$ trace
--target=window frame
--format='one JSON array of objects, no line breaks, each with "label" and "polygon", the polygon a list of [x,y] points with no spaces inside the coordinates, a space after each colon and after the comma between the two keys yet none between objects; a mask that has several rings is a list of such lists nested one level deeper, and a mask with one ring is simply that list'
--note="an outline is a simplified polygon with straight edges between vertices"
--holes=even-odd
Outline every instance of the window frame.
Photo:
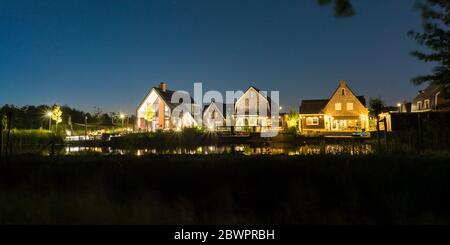
[{"label": "window frame", "polygon": [[[307,126],[318,126],[320,124],[319,119],[319,117],[315,116],[308,116],[310,117],[306,117],[305,121]],[[315,121],[317,122],[314,122]]]},{"label": "window frame", "polygon": [[[346,110],[349,111],[353,111],[354,110],[354,106],[353,102],[347,102],[346,105]],[[349,108],[349,105],[351,105],[351,108]]]}]

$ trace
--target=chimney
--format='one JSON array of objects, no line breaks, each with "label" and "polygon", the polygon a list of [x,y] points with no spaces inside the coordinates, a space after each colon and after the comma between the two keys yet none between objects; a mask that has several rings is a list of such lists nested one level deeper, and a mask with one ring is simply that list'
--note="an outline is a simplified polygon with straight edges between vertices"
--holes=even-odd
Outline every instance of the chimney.
[{"label": "chimney", "polygon": [[163,91],[165,92],[166,90],[166,83],[162,82],[159,84],[159,88]]}]

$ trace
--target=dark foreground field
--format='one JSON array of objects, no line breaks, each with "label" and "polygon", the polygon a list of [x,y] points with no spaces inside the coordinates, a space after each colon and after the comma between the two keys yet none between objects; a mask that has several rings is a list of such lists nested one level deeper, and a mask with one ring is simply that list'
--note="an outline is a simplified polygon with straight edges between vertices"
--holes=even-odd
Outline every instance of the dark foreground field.
[{"label": "dark foreground field", "polygon": [[222,156],[148,156],[144,157],[122,156],[76,156],[55,158],[22,156],[0,165],[0,224],[7,224],[250,224],[446,224],[450,224],[450,155],[432,156],[405,155],[399,156],[302,156],[298,157],[278,156],[254,156],[226,155]]}]

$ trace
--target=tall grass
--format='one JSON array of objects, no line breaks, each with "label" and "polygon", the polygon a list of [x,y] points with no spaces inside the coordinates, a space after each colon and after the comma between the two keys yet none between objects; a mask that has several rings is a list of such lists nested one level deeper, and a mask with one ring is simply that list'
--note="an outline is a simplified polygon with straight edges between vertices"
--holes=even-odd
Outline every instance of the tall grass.
[{"label": "tall grass", "polygon": [[[64,142],[63,137],[52,132],[51,131],[43,130],[30,129],[30,130],[17,129],[13,129],[11,132],[10,145],[10,149],[7,150],[14,154],[20,154],[30,152],[36,152],[46,146],[50,144],[63,144]],[[6,145],[6,136],[3,143]]]},{"label": "tall grass", "polygon": [[202,145],[214,144],[217,143],[217,135],[212,132],[206,132],[202,130],[195,128],[186,128],[179,132],[175,131],[159,131],[148,133],[138,133],[128,134],[118,138],[112,138],[110,145],[123,148],[142,148],[146,147],[163,148],[169,148],[182,146],[187,148]]},{"label": "tall grass", "polygon": [[423,129],[412,128],[388,134],[388,147],[389,151],[394,152],[400,153],[417,152],[448,152],[450,148],[450,127],[435,122],[431,122],[428,126],[421,128]]},{"label": "tall grass", "polygon": [[0,166],[0,224],[7,224],[230,224],[450,224],[450,186],[450,155],[415,155],[409,155],[323,156],[250,156],[228,155],[202,156],[147,156],[143,157],[123,156],[96,157],[90,156],[46,158],[22,156]]}]

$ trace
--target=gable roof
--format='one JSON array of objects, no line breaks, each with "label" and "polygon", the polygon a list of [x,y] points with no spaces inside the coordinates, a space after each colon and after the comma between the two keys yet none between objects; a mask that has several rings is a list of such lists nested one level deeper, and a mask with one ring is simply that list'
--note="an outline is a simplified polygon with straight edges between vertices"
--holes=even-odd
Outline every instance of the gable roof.
[{"label": "gable roof", "polygon": [[324,109],[325,109],[329,102],[338,91],[339,88],[344,87],[349,90],[352,95],[354,95],[363,106],[366,107],[366,101],[364,96],[356,96],[354,92],[347,86],[346,82],[342,80],[339,85],[332,94],[330,98],[330,99],[307,100],[302,100],[299,110],[300,115],[301,114],[322,114]]},{"label": "gable roof", "polygon": [[301,115],[302,114],[320,114],[327,104],[329,100],[327,99],[323,99],[321,100],[302,100],[299,111]]},{"label": "gable roof", "polygon": [[367,107],[365,97],[363,96],[356,96],[356,97],[361,103],[364,107]]},{"label": "gable roof", "polygon": [[219,112],[224,119],[226,117],[222,114],[225,112],[225,104],[216,102],[212,102],[209,104],[204,106],[203,112],[203,116],[209,108],[214,105],[218,110],[219,108]]},{"label": "gable roof", "polygon": [[[302,100],[302,102],[300,105],[300,114],[321,114],[323,109],[325,109],[325,108],[330,100],[331,99],[323,99],[321,100]],[[364,107],[366,106],[366,98],[363,96],[355,96]]]},{"label": "gable roof", "polygon": [[[146,100],[153,90],[155,90],[155,91],[162,100],[166,103],[168,107],[172,110],[177,107],[181,103],[173,103],[172,104],[171,99],[173,95],[176,91],[166,89],[165,91],[158,87],[153,87],[147,95],[139,105],[138,108],[140,108]],[[194,99],[190,96],[191,100],[191,103],[194,103]]]},{"label": "gable roof", "polygon": [[425,99],[429,99],[434,97],[436,93],[437,93],[443,89],[443,87],[442,85],[432,84],[423,90],[419,91],[419,94],[414,98],[413,102],[416,102]]},{"label": "gable roof", "polygon": [[263,97],[267,100],[268,104],[268,114],[270,114],[271,109],[272,105],[272,101],[269,95],[267,94],[263,94],[260,89],[257,88],[253,86],[248,86],[250,87],[246,90],[245,91],[241,97],[239,97],[239,99],[235,101],[234,106],[235,108],[236,106],[237,101],[238,101],[251,89],[253,89]]},{"label": "gable roof", "polygon": [[269,106],[271,103],[271,99],[269,95],[267,94],[265,94],[265,97],[263,93],[261,93],[261,90],[253,86],[251,86],[247,89],[246,93],[250,88],[252,88],[258,92],[260,94],[264,96],[262,97],[264,97],[268,100]]},{"label": "gable roof", "polygon": [[[325,108],[328,103],[330,99],[320,99],[318,100],[302,100],[299,110],[300,115],[301,114],[319,114],[323,113],[323,109]],[[365,106],[366,106],[365,96],[356,96],[359,101]]]},{"label": "gable roof", "polygon": [[[234,107],[233,104],[227,104],[216,102],[212,102],[209,104],[204,106],[203,110],[203,114],[209,109],[214,103],[217,108],[222,110],[220,112],[225,119],[226,117],[226,115],[229,114],[233,114]],[[227,105],[231,106],[230,107],[230,110],[227,111]]]}]

